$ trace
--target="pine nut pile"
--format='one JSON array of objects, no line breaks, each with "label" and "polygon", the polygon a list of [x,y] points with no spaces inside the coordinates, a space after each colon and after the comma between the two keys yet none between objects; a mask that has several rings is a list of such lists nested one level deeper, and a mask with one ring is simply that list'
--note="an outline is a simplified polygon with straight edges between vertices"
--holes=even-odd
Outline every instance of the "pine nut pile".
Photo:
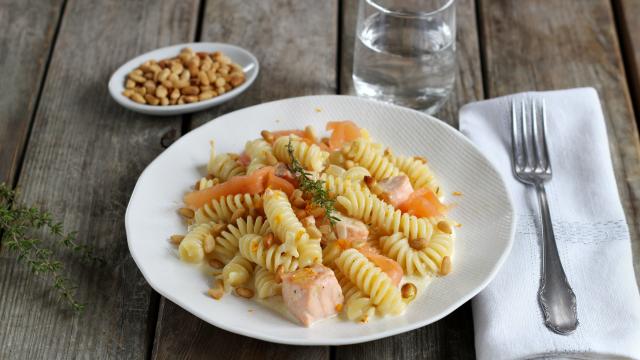
[{"label": "pine nut pile", "polygon": [[154,60],[149,60],[128,74],[123,95],[140,104],[157,105],[161,106],[192,103],[209,99],[221,95],[242,84],[245,80],[245,74],[240,66],[232,62],[230,58],[220,52],[207,53],[203,52],[194,53],[191,48],[184,48],[177,57],[158,61]]}]

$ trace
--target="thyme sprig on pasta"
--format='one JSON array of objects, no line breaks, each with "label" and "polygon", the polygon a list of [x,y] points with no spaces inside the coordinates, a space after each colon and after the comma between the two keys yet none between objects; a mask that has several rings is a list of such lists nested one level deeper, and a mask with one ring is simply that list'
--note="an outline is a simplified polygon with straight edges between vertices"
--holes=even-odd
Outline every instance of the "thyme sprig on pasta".
[{"label": "thyme sprig on pasta", "polygon": [[0,183],[0,231],[2,235],[2,244],[11,250],[17,252],[17,259],[26,264],[33,273],[51,279],[52,287],[57,293],[62,301],[67,302],[74,312],[79,313],[84,309],[85,305],[77,300],[75,296],[75,287],[64,274],[64,267],[62,263],[54,258],[52,250],[43,246],[42,240],[31,235],[37,230],[45,230],[56,239],[56,243],[66,247],[79,256],[84,263],[97,262],[105,262],[102,258],[97,256],[91,247],[76,243],[76,232],[65,233],[62,223],[53,220],[51,214],[38,208],[20,205],[15,202],[16,192],[4,183]]},{"label": "thyme sprig on pasta", "polygon": [[330,198],[323,185],[324,181],[320,180],[314,180],[295,157],[293,146],[290,139],[287,145],[287,151],[291,160],[291,164],[289,165],[289,169],[297,179],[300,189],[305,193],[310,194],[312,203],[324,209],[326,218],[327,218],[332,226],[336,223],[339,219],[333,215],[335,200]]}]

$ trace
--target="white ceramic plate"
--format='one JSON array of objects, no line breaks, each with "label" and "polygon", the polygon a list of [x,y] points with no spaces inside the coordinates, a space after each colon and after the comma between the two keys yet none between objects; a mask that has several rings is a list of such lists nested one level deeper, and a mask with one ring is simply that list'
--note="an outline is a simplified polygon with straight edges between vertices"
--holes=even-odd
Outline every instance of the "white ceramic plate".
[{"label": "white ceramic plate", "polygon": [[[513,211],[505,185],[495,169],[463,135],[445,123],[417,111],[354,97],[329,95],[294,98],[257,105],[224,115],[185,135],[153,161],[141,175],[131,198],[126,215],[126,228],[130,251],[145,278],[156,291],[193,314],[215,326],[240,334],[273,342],[301,345],[337,345],[364,342],[405,332],[439,320],[473,297],[489,283],[505,259],[511,246],[514,229]],[[452,273],[445,277],[435,279],[423,294],[410,304],[403,316],[375,319],[364,325],[337,319],[330,319],[306,328],[291,321],[251,300],[242,299],[229,294],[216,301],[205,295],[212,281],[202,270],[179,260],[176,248],[168,242],[169,235],[185,233],[185,225],[176,212],[183,196],[202,175],[209,153],[209,140],[214,138],[219,152],[242,151],[245,141],[258,137],[262,129],[278,130],[304,127],[307,123],[323,130],[326,122],[338,119],[350,119],[367,128],[375,139],[391,146],[395,152],[426,157],[445,190],[445,195],[457,190],[464,194],[460,197],[449,196],[448,200],[457,204],[449,215],[463,225],[455,231],[457,235]]]},{"label": "white ceramic plate", "polygon": [[[126,108],[145,114],[166,116],[183,114],[203,110],[223,103],[237,96],[249,88],[256,78],[259,71],[259,64],[255,56],[245,49],[230,44],[218,43],[185,43],[162,48],[148,52],[129,61],[120,67],[111,77],[108,84],[109,91],[114,100]],[[232,61],[242,67],[245,73],[246,82],[224,94],[208,100],[187,104],[180,105],[156,106],[137,103],[122,95],[127,74],[148,60],[160,60],[177,56],[184,47],[190,47],[195,52],[211,52],[220,51],[227,55]]]}]

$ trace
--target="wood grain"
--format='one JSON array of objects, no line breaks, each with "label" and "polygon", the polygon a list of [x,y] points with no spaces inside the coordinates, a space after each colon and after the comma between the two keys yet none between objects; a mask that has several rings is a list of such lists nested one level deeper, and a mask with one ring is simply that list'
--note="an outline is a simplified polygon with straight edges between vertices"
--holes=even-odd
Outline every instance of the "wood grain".
[{"label": "wood grain", "polygon": [[596,88],[601,100],[606,120],[612,158],[619,192],[630,229],[636,274],[636,278],[640,280],[640,240],[638,236],[640,228],[640,145],[619,48],[610,1],[568,1],[562,0],[538,1],[530,0],[514,2],[506,1],[482,1],[481,10],[485,47],[487,95],[493,97],[528,90],[546,90],[588,86]]},{"label": "wood grain", "polygon": [[624,57],[626,62],[627,76],[631,90],[631,94],[635,107],[637,121],[638,112],[640,112],[640,0],[616,0],[612,1],[619,26]]},{"label": "wood grain", "polygon": [[157,309],[157,299],[137,269],[128,252],[123,222],[126,206],[134,185],[142,169],[161,151],[160,138],[167,130],[180,128],[180,118],[161,119],[142,116],[123,109],[112,100],[107,91],[107,82],[113,70],[133,56],[157,47],[192,39],[196,28],[197,4],[196,0],[176,0],[163,2],[135,1],[111,1],[91,2],[72,0],[67,4],[34,122],[31,137],[18,183],[23,192],[20,201],[42,205],[63,221],[68,229],[78,230],[80,242],[96,246],[108,263],[102,267],[82,266],[74,256],[63,250],[55,251],[68,263],[67,272],[78,285],[78,297],[87,303],[86,313],[78,317],[65,312],[65,305],[57,302],[46,281],[35,277],[6,248],[0,252],[0,359],[141,358],[148,356],[151,346],[151,334]]},{"label": "wood grain", "polygon": [[[363,344],[336,347],[336,359],[439,359],[471,359],[475,357],[471,304],[467,303],[450,315],[431,325],[400,335]],[[458,123],[458,108],[468,102],[483,99],[482,76],[474,0],[460,0],[457,5],[457,60],[458,66],[457,79],[454,91],[448,101],[436,116],[456,128]],[[342,2],[342,11],[341,84],[341,93],[353,93],[352,78],[352,59],[355,25],[357,18],[357,0],[347,0]]]},{"label": "wood grain", "polygon": [[[227,1],[215,0],[206,3],[201,36],[201,41],[220,41],[239,45],[249,50],[258,58],[261,67],[259,76],[250,89],[240,97],[218,108],[194,115],[190,127],[196,127],[224,113],[251,105],[278,99],[302,95],[336,93],[337,19],[337,1],[312,1],[247,2],[240,0]],[[191,358],[196,359],[211,358],[213,353],[220,358],[247,359],[261,358],[288,359],[329,359],[329,347],[304,347],[280,345],[252,339],[221,330],[200,320],[171,302],[162,298],[153,354],[153,359]]]},{"label": "wood grain", "polygon": [[63,0],[40,0],[36,1],[0,0],[0,78],[5,86],[0,101],[0,182],[12,182],[22,155],[33,113],[40,89],[63,3]]}]

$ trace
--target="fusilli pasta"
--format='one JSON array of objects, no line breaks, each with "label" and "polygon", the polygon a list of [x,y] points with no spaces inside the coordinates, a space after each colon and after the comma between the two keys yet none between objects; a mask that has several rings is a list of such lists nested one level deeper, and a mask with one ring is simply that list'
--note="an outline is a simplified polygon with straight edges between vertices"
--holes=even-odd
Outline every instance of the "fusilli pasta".
[{"label": "fusilli pasta", "polygon": [[254,218],[250,216],[245,219],[239,218],[236,222],[236,224],[229,224],[226,230],[221,233],[216,239],[216,245],[213,251],[213,256],[226,263],[230,261],[236,254],[239,248],[239,241],[240,237],[246,234],[251,233],[260,235],[264,235],[270,231],[269,223],[267,222],[260,216],[254,219]]},{"label": "fusilli pasta", "polygon": [[274,233],[283,243],[285,252],[292,256],[297,257],[299,254],[297,246],[299,241],[308,239],[309,236],[301,223],[296,216],[287,197],[283,192],[278,190],[274,191],[267,189],[264,195],[264,211]]},{"label": "fusilli pasta", "polygon": [[421,238],[430,239],[433,232],[433,224],[430,219],[425,218],[421,218],[401,212],[369,192],[360,190],[352,190],[345,195],[338,196],[337,201],[346,211],[348,216],[355,217],[365,222],[381,228],[387,233],[401,232],[410,239]]},{"label": "fusilli pasta", "polygon": [[212,237],[211,233],[211,229],[215,223],[204,223],[193,226],[180,243],[179,248],[179,252],[180,258],[184,261],[194,263],[201,262],[204,257],[204,243],[208,237]]},{"label": "fusilli pasta", "polygon": [[378,152],[372,147],[372,143],[361,138],[353,141],[350,145],[344,152],[346,157],[352,160],[368,170],[375,179],[379,181],[389,177],[395,176],[400,174],[400,170],[379,152]]},{"label": "fusilli pasta", "polygon": [[247,168],[247,174],[251,174],[254,172],[267,165],[267,154],[273,155],[273,151],[271,145],[262,139],[255,139],[246,143],[245,148],[245,153],[250,157],[251,161]]},{"label": "fusilli pasta", "polygon": [[391,280],[381,269],[377,267],[362,254],[355,249],[349,249],[344,251],[336,261],[337,268],[360,290],[371,298],[371,302],[376,306],[379,313],[383,315],[392,314],[398,315],[404,310],[405,306],[399,289],[393,285]]},{"label": "fusilli pasta", "polygon": [[375,307],[372,302],[370,297],[366,295],[353,284],[340,270],[336,270],[335,273],[337,279],[342,289],[344,300],[344,305],[342,310],[349,320],[358,320],[363,322],[367,321],[369,317],[373,316],[375,312]]},{"label": "fusilli pasta", "polygon": [[407,275],[420,274],[418,275],[437,274],[440,272],[444,257],[448,256],[452,256],[453,248],[453,235],[444,233],[437,230],[427,243],[427,247],[421,250],[416,250],[411,247],[405,235],[401,233],[395,233],[391,235],[380,238],[380,243],[384,254],[395,260],[400,264]]},{"label": "fusilli pasta", "polygon": [[256,267],[254,279],[254,284],[258,298],[262,299],[274,296],[281,294],[282,288],[281,284],[276,282],[274,274],[259,266]]},{"label": "fusilli pasta", "polygon": [[196,224],[213,221],[218,222],[228,222],[231,218],[234,212],[240,209],[244,209],[248,215],[255,215],[255,210],[262,207],[262,200],[261,196],[257,194],[253,195],[247,194],[236,194],[234,195],[228,195],[217,199],[213,199],[207,204],[198,209],[195,213],[194,219]]},{"label": "fusilli pasta", "polygon": [[284,136],[277,138],[273,145],[273,152],[277,159],[288,164],[291,162],[288,151],[287,144],[291,141],[294,156],[306,169],[314,171],[322,171],[325,167],[325,163],[329,157],[329,153],[321,149],[318,145],[310,144],[300,140],[301,139],[293,134],[289,137]]},{"label": "fusilli pasta", "polygon": [[235,287],[246,283],[250,280],[253,270],[254,265],[247,259],[241,255],[239,254],[234,256],[232,260],[224,266],[222,273],[222,278],[225,286],[231,286]]},{"label": "fusilli pasta", "polygon": [[398,156],[388,155],[385,157],[390,161],[409,177],[409,179],[414,189],[418,189],[426,187],[437,193],[439,187],[435,179],[433,174],[427,164],[420,160],[413,157],[405,156]]},{"label": "fusilli pasta", "polygon": [[263,236],[256,234],[247,234],[240,237],[239,242],[240,253],[246,258],[271,272],[275,272],[280,265],[282,265],[285,272],[296,270],[298,267],[298,260],[285,252],[284,249],[284,244],[274,244],[268,247],[265,247]]}]

